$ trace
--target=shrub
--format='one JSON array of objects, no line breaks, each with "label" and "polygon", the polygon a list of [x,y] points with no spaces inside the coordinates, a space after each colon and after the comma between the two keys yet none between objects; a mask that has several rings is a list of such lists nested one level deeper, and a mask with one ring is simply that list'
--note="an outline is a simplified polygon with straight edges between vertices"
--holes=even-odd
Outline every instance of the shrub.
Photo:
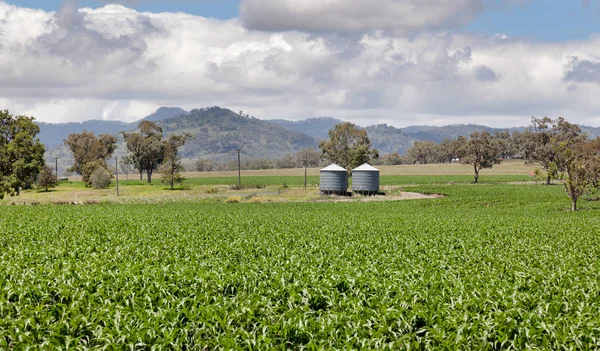
[{"label": "shrub", "polygon": [[58,182],[57,177],[52,170],[48,165],[45,165],[42,169],[39,175],[38,184],[39,188],[44,188],[46,192],[50,189],[48,188],[53,188],[57,186]]},{"label": "shrub", "polygon": [[97,167],[95,171],[92,174],[90,180],[93,188],[96,189],[106,189],[111,182],[111,175],[105,168],[101,167]]}]

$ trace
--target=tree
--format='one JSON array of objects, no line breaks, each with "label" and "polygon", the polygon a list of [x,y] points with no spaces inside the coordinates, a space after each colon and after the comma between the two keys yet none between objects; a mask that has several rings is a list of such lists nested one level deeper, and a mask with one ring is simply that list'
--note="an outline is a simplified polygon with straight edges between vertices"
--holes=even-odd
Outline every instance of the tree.
[{"label": "tree", "polygon": [[291,169],[296,167],[297,165],[295,157],[291,155],[286,155],[280,159],[275,162],[275,164],[276,168],[281,169]]},{"label": "tree", "polygon": [[300,151],[296,154],[296,163],[303,167],[318,167],[320,163],[321,158],[321,154],[317,149],[311,148],[307,148]]},{"label": "tree", "polygon": [[87,186],[91,186],[90,177],[99,166],[108,171],[108,167],[106,160],[110,158],[116,149],[116,144],[117,140],[114,136],[106,134],[102,134],[97,137],[91,132],[84,131],[79,134],[70,134],[64,142],[71,152],[73,156],[74,162],[72,166],[68,171],[80,174]]},{"label": "tree", "polygon": [[329,131],[329,140],[322,141],[319,145],[322,153],[322,158],[338,164],[346,169],[350,170],[379,157],[379,153],[376,149],[372,148],[371,143],[367,135],[367,131],[359,128],[351,123],[348,122],[336,125],[333,129]]},{"label": "tree", "polygon": [[39,175],[38,184],[39,187],[44,188],[47,193],[49,190],[49,188],[53,188],[57,186],[58,184],[58,180],[51,167],[47,165],[44,165]]},{"label": "tree", "polygon": [[470,138],[460,151],[460,163],[472,165],[474,170],[474,183],[478,183],[479,173],[481,169],[492,168],[494,164],[500,163],[498,156],[501,146],[495,138],[488,132],[475,132],[471,134]]},{"label": "tree", "polygon": [[112,175],[108,170],[103,167],[96,167],[90,177],[90,183],[94,189],[105,189],[109,186],[111,181]]},{"label": "tree", "polygon": [[551,184],[551,180],[557,176],[556,167],[557,148],[556,144],[570,139],[581,138],[580,134],[581,130],[578,126],[567,122],[564,118],[560,117],[554,120],[547,117],[539,118],[532,117],[531,124],[527,131],[521,135],[523,147],[524,157],[530,162],[538,162],[547,173],[546,184]]},{"label": "tree", "polygon": [[446,138],[439,146],[439,156],[442,163],[446,162],[450,163],[454,160],[460,158],[460,150],[462,150],[467,143],[467,139],[463,136],[460,136],[456,139],[450,139]]},{"label": "tree", "polygon": [[132,155],[127,155],[120,158],[119,168],[120,172],[126,175],[126,180],[128,180],[128,175],[134,170],[136,165],[135,164]]},{"label": "tree", "polygon": [[22,188],[26,189],[31,187],[44,164],[44,155],[45,149],[36,136],[40,131],[38,126],[33,122],[35,118],[24,116],[12,116],[7,109],[0,112],[0,199],[4,198],[5,194],[12,196],[19,193]]},{"label": "tree", "polygon": [[184,171],[184,167],[182,166],[178,152],[181,147],[192,137],[189,133],[184,135],[170,135],[164,143],[164,156],[163,167],[161,168],[162,174],[161,182],[170,184],[171,191],[174,189],[174,183],[180,183],[185,179],[180,172]]},{"label": "tree", "polygon": [[426,164],[429,162],[435,161],[436,157],[439,152],[438,145],[431,141],[416,141],[413,145],[408,151],[408,156],[415,161],[421,164]]},{"label": "tree", "polygon": [[571,199],[572,207],[572,211],[577,211],[577,202],[580,197],[593,187],[597,188],[600,182],[600,138],[590,141],[582,140],[578,138],[564,140],[554,143],[554,148],[558,167],[561,171],[559,178],[564,185],[567,196]]},{"label": "tree", "polygon": [[515,131],[511,133],[507,130],[499,132],[495,132],[494,135],[496,139],[500,144],[500,152],[499,156],[503,159],[513,159],[517,157],[520,153],[519,149],[521,145],[521,133]]},{"label": "tree", "polygon": [[[261,158],[257,158],[259,159],[250,159],[245,161],[241,164],[241,168],[245,170],[262,170],[271,169],[275,168],[275,163],[272,161],[267,159]],[[235,161],[236,165],[233,169],[237,169],[237,161]]]},{"label": "tree", "polygon": [[128,133],[122,132],[133,163],[140,173],[140,181],[142,178],[142,173],[146,171],[148,183],[152,183],[152,174],[163,162],[165,151],[165,144],[162,140],[163,134],[162,128],[153,122],[147,121],[141,121],[138,125],[139,133]]},{"label": "tree", "polygon": [[394,152],[394,153],[387,154],[380,158],[381,163],[385,165],[401,165],[410,162],[407,162],[407,157],[399,154],[398,152]]},{"label": "tree", "polygon": [[213,160],[205,160],[201,159],[201,160],[196,161],[195,166],[197,171],[200,172],[209,172],[214,170],[216,166],[216,162]]}]

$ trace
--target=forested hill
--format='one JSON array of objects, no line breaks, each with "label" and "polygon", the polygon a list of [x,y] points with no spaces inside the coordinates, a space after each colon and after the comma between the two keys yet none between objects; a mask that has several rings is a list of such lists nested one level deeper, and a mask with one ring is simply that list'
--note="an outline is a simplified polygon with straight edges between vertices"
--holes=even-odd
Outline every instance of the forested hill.
[{"label": "forested hill", "polygon": [[328,138],[328,131],[334,128],[336,124],[344,123],[344,121],[330,117],[322,117],[318,118],[313,118],[297,121],[292,121],[280,119],[270,120],[266,121],[275,124],[287,129],[308,135],[317,139],[318,140],[323,140]]},{"label": "forested hill", "polygon": [[526,127],[498,128],[494,128],[482,125],[470,124],[456,124],[454,125],[449,125],[440,127],[434,126],[412,126],[401,129],[404,134],[409,136],[416,140],[426,140],[438,143],[442,142],[445,139],[455,139],[460,136],[468,137],[470,135],[475,132],[481,132],[485,131],[491,133],[491,134],[508,130],[510,132],[516,131],[523,132]]},{"label": "forested hill", "polygon": [[[242,148],[245,158],[258,158],[275,159],[290,154],[294,154],[304,148],[318,146],[319,141],[327,138],[329,130],[342,121],[331,117],[313,118],[300,121],[276,120],[262,120],[246,115],[241,115],[228,109],[215,107],[196,109],[189,112],[177,107],[162,107],[152,114],[141,119],[153,121],[161,125],[166,133],[189,133],[194,136],[183,149],[183,156],[188,159],[208,158],[218,160],[230,160],[235,149]],[[403,128],[398,128],[384,124],[365,127],[373,146],[379,150],[382,155],[397,152],[404,155],[415,141],[424,140],[440,142],[447,138],[454,139],[460,135],[467,136],[476,131],[500,132],[507,129],[489,127],[481,125],[450,125],[441,127],[427,126],[414,126]],[[58,124],[40,123],[40,139],[48,148],[47,158],[56,157],[69,162],[69,153],[63,145],[63,141],[70,133],[79,133],[85,130],[100,134],[106,133],[116,135],[121,131],[134,131],[139,121],[128,123],[113,121],[92,120],[81,123],[70,123]],[[600,136],[600,128],[582,126],[582,132],[593,138]],[[126,151],[121,137],[119,137],[119,154],[123,155]],[[509,131],[523,131],[524,127],[508,128]]]},{"label": "forested hill", "polygon": [[[90,120],[83,122],[59,123],[57,124],[40,122],[36,122],[40,128],[40,132],[39,137],[42,143],[48,148],[53,148],[63,144],[63,140],[73,133],[80,133],[85,130],[99,134],[117,134],[121,131],[126,131],[135,129],[139,121],[128,123],[116,121],[98,120]],[[141,119],[142,120],[158,121],[171,118],[176,116],[189,114],[190,113],[178,107],[161,107],[153,113]]]},{"label": "forested hill", "polygon": [[[170,110],[178,115],[168,118],[168,114],[162,114],[162,118],[156,118],[158,112],[143,119],[153,120],[162,128],[165,134],[179,134],[188,133],[193,136],[182,149],[181,155],[188,160],[204,158],[222,161],[231,160],[236,149],[241,149],[245,158],[253,159],[258,158],[277,159],[287,155],[293,155],[305,148],[315,148],[319,145],[314,138],[249,116],[242,116],[228,109],[216,107],[210,107],[185,112]],[[46,158],[50,160],[58,157],[65,164],[65,168],[71,163],[71,156],[62,142],[70,133],[79,133],[84,130],[88,130],[97,134],[107,133],[117,136],[119,145],[116,155],[125,155],[126,150],[122,136],[118,135],[120,131],[134,131],[137,127],[138,122],[130,123],[124,123],[108,121],[91,121],[83,123],[74,123],[56,125],[40,123],[42,139],[47,146]],[[53,137],[61,142],[57,144],[48,143],[48,134],[57,131]]]},{"label": "forested hill", "polygon": [[248,116],[242,116],[230,110],[216,107],[192,110],[189,114],[157,122],[165,133],[180,133],[187,132],[194,136],[192,140],[187,142],[183,149],[183,156],[187,158],[201,157],[215,159],[227,159],[234,150],[241,149],[247,158],[264,158],[273,159],[296,153],[304,148],[317,147],[317,141],[312,137]]}]

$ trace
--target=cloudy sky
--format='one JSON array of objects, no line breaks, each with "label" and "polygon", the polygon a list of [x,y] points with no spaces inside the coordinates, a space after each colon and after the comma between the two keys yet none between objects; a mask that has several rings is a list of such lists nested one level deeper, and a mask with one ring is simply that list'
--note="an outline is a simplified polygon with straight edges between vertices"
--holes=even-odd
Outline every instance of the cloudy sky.
[{"label": "cloudy sky", "polygon": [[188,109],[216,105],[251,114],[259,118],[301,119],[328,115],[363,125],[386,123],[399,127],[418,124],[478,123],[493,126],[527,125],[531,116],[562,116],[576,123],[600,126],[600,0],[161,0],[0,0],[0,107],[13,113],[31,115],[42,121],[61,122],[103,119],[134,121],[162,106],[178,106]]}]

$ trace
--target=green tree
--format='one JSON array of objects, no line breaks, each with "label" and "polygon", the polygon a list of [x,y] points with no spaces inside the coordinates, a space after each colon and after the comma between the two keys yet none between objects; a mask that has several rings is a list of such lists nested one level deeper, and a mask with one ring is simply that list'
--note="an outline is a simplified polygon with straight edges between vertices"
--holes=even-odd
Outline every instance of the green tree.
[{"label": "green tree", "polygon": [[443,163],[447,162],[450,163],[454,160],[460,158],[460,150],[462,150],[467,142],[467,138],[460,136],[456,139],[451,139],[447,138],[439,144],[439,153],[438,151],[440,161]]},{"label": "green tree", "polygon": [[407,156],[400,155],[397,151],[393,153],[387,154],[380,158],[381,163],[384,165],[401,165],[407,163],[411,163],[407,161]]},{"label": "green tree", "polygon": [[77,173],[81,175],[83,180],[87,186],[91,186],[90,177],[99,166],[108,171],[108,166],[105,160],[109,159],[117,148],[116,144],[117,140],[114,136],[106,134],[102,134],[96,137],[93,132],[82,131],[84,132],[77,134],[71,134],[63,141],[73,155],[74,162],[72,166],[68,171]]},{"label": "green tree", "polygon": [[57,177],[51,167],[47,165],[44,165],[39,175],[38,184],[39,187],[44,188],[47,193],[49,190],[49,188],[53,188],[57,186],[58,185],[58,181]]},{"label": "green tree", "polygon": [[350,170],[363,164],[379,157],[379,152],[371,146],[366,130],[362,129],[351,123],[348,122],[336,125],[333,129],[329,131],[329,140],[322,141],[319,145],[322,153],[322,158],[338,164],[340,166]]},{"label": "green tree", "polygon": [[108,170],[103,167],[96,167],[90,177],[90,183],[94,189],[105,189],[109,186],[111,182],[112,174]]},{"label": "green tree", "polygon": [[136,169],[140,170],[140,181],[142,178],[142,173],[146,171],[148,183],[151,183],[153,174],[163,162],[165,154],[165,144],[162,139],[163,135],[162,128],[153,122],[147,121],[143,121],[138,124],[139,133],[128,133],[122,132],[126,142],[127,148],[129,152]]},{"label": "green tree", "polygon": [[572,206],[572,211],[577,211],[577,202],[579,198],[592,188],[597,188],[600,181],[600,139],[588,141],[575,138],[561,141],[554,143],[557,163],[560,170],[559,177],[565,188],[566,194],[570,198]]},{"label": "green tree", "polygon": [[413,160],[421,164],[425,164],[436,161],[437,157],[439,153],[439,148],[437,144],[431,141],[416,141],[413,145],[408,151],[408,156]]},{"label": "green tree", "polygon": [[174,183],[180,183],[185,179],[180,173],[185,170],[181,163],[181,159],[178,153],[179,149],[192,137],[189,133],[184,135],[169,135],[169,136],[164,143],[164,152],[163,165],[161,169],[162,173],[162,182],[170,184],[171,191],[174,189]]},{"label": "green tree", "polygon": [[500,161],[498,157],[501,149],[500,143],[488,132],[476,132],[471,134],[470,138],[459,152],[460,156],[460,163],[472,165],[474,170],[474,183],[478,183],[479,175],[481,169],[492,168],[494,164],[498,164]]},{"label": "green tree", "polygon": [[12,116],[7,109],[0,112],[0,199],[4,198],[5,194],[12,196],[19,193],[21,189],[30,189],[44,164],[44,155],[45,149],[36,136],[39,132],[39,127],[33,122],[35,118],[24,116]]},{"label": "green tree", "polygon": [[551,180],[557,176],[557,168],[556,164],[557,158],[557,143],[570,140],[575,143],[576,139],[581,140],[581,131],[579,127],[566,121],[564,118],[560,117],[556,119],[552,119],[547,117],[539,118],[532,117],[531,124],[527,131],[521,135],[521,140],[524,156],[527,161],[539,163],[546,172],[546,184],[551,184]]}]

